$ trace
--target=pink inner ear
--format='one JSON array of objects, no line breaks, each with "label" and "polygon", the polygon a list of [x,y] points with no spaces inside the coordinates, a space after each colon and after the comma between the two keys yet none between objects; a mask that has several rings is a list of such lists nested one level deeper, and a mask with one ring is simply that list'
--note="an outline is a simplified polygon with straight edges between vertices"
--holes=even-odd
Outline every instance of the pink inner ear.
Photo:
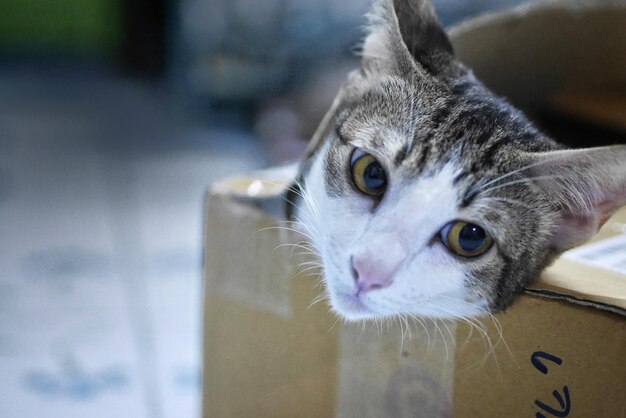
[{"label": "pink inner ear", "polygon": [[598,204],[599,219],[598,222],[598,229],[600,229],[617,210],[614,206],[614,202],[610,201],[603,201]]},{"label": "pink inner ear", "polygon": [[624,202],[616,197],[616,199],[605,199],[595,203],[593,209],[586,213],[577,213],[569,211],[565,211],[561,212],[556,230],[552,238],[552,242],[560,249],[565,250],[582,244],[593,237],[598,231],[619,208]]},{"label": "pink inner ear", "polygon": [[600,215],[600,227],[625,203],[626,197],[626,191],[622,194],[625,196],[621,199],[616,198],[614,199],[606,199],[601,201],[596,204],[596,208]]},{"label": "pink inner ear", "polygon": [[603,216],[596,213],[592,213],[584,215],[568,212],[564,212],[561,216],[554,234],[552,238],[552,242],[559,250],[564,251],[581,244],[588,240],[595,235],[603,223]]},{"label": "pink inner ear", "polygon": [[[561,251],[581,244],[590,239],[608,219],[613,213],[626,204],[626,145],[614,146],[550,152],[538,158],[547,158],[548,164],[537,164],[533,175],[545,178],[540,183],[550,201],[560,205],[561,209],[554,220],[555,228],[551,242]],[[537,162],[536,156],[531,157]]]},{"label": "pink inner ear", "polygon": [[610,214],[604,214],[606,215],[602,215],[599,220],[599,225],[598,229],[599,229],[609,220],[612,215]]}]

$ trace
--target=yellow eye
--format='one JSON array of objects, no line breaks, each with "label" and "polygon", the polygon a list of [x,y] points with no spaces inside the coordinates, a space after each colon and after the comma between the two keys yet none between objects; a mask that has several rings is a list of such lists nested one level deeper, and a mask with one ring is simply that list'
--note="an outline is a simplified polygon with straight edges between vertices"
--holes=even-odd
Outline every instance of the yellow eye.
[{"label": "yellow eye", "polygon": [[357,189],[364,194],[375,197],[380,196],[384,193],[387,185],[387,179],[385,171],[381,164],[377,161],[375,157],[356,148],[352,155],[350,165],[351,176],[354,184]]},{"label": "yellow eye", "polygon": [[482,227],[475,224],[457,220],[449,223],[440,231],[440,237],[445,246],[452,252],[463,257],[476,257],[485,254],[493,244],[493,240]]}]

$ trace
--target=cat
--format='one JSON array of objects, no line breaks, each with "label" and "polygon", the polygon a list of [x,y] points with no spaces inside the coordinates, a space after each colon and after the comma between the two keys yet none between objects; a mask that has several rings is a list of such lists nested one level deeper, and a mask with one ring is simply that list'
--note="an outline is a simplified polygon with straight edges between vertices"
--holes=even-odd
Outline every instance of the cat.
[{"label": "cat", "polygon": [[626,145],[572,150],[564,147],[539,131],[521,112],[486,89],[454,55],[453,48],[430,3],[423,0],[377,0],[369,16],[369,30],[362,47],[361,67],[351,73],[314,135],[299,166],[297,180],[287,195],[289,215],[309,237],[322,262],[325,285],[332,310],[347,320],[363,320],[407,315],[448,319],[472,317],[504,310],[560,253],[590,239],[609,216],[626,203]]}]

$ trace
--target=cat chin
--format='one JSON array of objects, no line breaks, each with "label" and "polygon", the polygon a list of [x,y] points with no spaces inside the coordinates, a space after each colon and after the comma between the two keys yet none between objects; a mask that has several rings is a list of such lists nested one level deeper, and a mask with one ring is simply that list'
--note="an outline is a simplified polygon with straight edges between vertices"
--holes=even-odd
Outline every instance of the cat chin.
[{"label": "cat chin", "polygon": [[338,294],[334,295],[331,291],[331,299],[330,297],[331,306],[336,314],[348,321],[354,321],[369,320],[379,318],[383,316],[376,312],[376,310],[371,308],[367,303],[357,296],[352,294]]},{"label": "cat chin", "polygon": [[403,310],[401,309],[391,311],[388,309],[380,309],[366,297],[360,297],[354,294],[348,293],[334,292],[330,290],[330,303],[333,311],[343,319],[349,322],[375,320],[391,318],[402,316],[417,317],[448,320],[453,320],[463,318],[471,318],[481,316],[488,314],[488,310],[485,303],[480,303],[470,304],[461,300],[460,302],[454,302],[448,301],[444,303],[435,300],[425,303],[421,307]]},{"label": "cat chin", "polygon": [[454,320],[472,318],[483,316],[486,314],[486,311],[480,310],[466,310],[458,311],[453,314],[445,314],[436,309],[422,309],[417,311],[413,310],[408,311],[388,312],[382,313],[372,309],[364,305],[353,305],[348,307],[344,305],[336,305],[331,303],[333,311],[340,317],[348,322],[354,322],[371,321],[383,319],[391,319],[401,317],[412,317],[447,320]]},{"label": "cat chin", "polygon": [[331,291],[330,303],[335,313],[348,322],[363,321],[390,318],[396,317],[404,313],[400,311],[391,311],[387,310],[383,311],[375,306],[365,298],[349,293],[335,293]]}]

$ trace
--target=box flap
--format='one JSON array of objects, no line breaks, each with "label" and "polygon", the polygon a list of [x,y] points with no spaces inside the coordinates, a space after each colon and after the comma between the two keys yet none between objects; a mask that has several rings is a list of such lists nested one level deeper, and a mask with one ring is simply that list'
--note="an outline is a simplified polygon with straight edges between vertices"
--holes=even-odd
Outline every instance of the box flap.
[{"label": "box flap", "polygon": [[542,273],[541,277],[529,287],[529,292],[548,297],[561,297],[580,304],[592,304],[601,309],[605,309],[626,315],[626,207],[612,217],[596,236],[588,243],[565,253]]},{"label": "box flap", "polygon": [[626,92],[626,39],[623,32],[626,25],[626,2],[622,0],[615,1],[599,0],[561,0],[526,4],[511,10],[481,16],[463,22],[448,30],[458,58],[474,71],[477,77],[498,94],[506,97],[516,105],[528,109],[552,108],[586,120],[609,124],[622,129],[625,122],[624,115],[605,111],[609,105],[604,97],[601,104],[602,112],[585,98],[610,93],[611,100],[623,103]]}]

